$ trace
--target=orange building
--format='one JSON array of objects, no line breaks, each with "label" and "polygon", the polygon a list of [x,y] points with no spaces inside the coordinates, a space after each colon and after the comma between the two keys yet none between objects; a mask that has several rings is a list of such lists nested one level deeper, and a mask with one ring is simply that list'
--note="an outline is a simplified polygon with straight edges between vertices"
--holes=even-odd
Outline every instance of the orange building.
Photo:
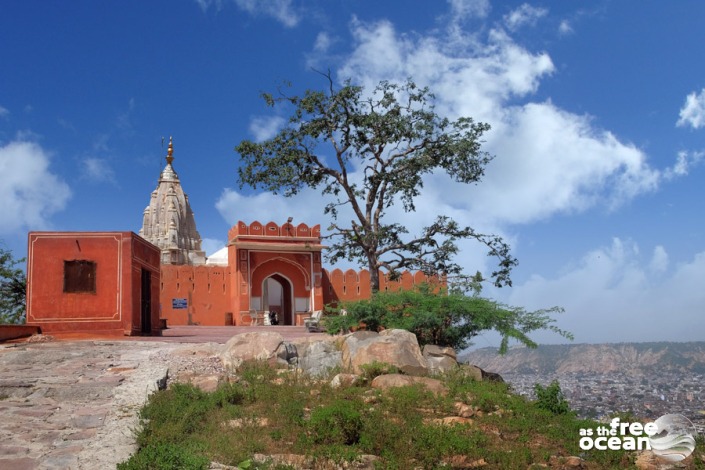
[{"label": "orange building", "polygon": [[159,250],[154,246],[132,232],[30,232],[28,238],[27,289],[27,324],[41,327],[43,333],[90,332],[98,334],[145,335],[159,334]]},{"label": "orange building", "polygon": [[[284,224],[240,221],[229,230],[227,246],[206,259],[188,198],[173,167],[173,143],[170,138],[165,167],[143,213],[143,225],[138,236],[130,232],[81,233],[61,232],[32,232],[29,237],[27,324],[39,325],[46,331],[99,331],[126,334],[158,334],[161,320],[171,325],[207,325],[211,326],[260,324],[301,325],[312,312],[338,301],[364,299],[370,296],[370,276],[367,270],[327,271],[322,268],[322,241],[319,225],[292,224],[292,217]],[[380,272],[380,288],[384,290],[409,289],[428,278],[421,273],[404,272],[399,280],[391,282]]]}]

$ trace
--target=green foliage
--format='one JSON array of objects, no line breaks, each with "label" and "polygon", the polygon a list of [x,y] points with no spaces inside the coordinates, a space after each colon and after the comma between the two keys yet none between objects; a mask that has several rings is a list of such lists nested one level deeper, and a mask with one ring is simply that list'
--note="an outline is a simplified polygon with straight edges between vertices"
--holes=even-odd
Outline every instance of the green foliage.
[{"label": "green foliage", "polygon": [[509,345],[509,340],[513,339],[529,347],[535,347],[536,343],[528,337],[529,333],[539,330],[547,329],[572,340],[572,335],[556,327],[550,315],[562,312],[562,308],[556,307],[534,311],[528,311],[520,307],[513,307],[488,299],[477,296],[468,296],[456,291],[447,293],[434,291],[429,285],[423,285],[413,290],[402,290],[394,292],[377,292],[370,299],[345,303],[346,315],[324,317],[323,323],[330,334],[339,333],[342,324],[353,326],[362,323],[370,330],[377,331],[382,328],[395,328],[407,330],[415,334],[421,345],[432,344],[462,349],[468,346],[471,339],[482,331],[493,330],[503,335],[499,353],[505,353]]},{"label": "green foliage", "polygon": [[204,470],[209,468],[210,464],[209,459],[184,446],[165,443],[161,443],[154,445],[150,445],[141,449],[128,460],[117,465],[117,470]]},{"label": "green foliage", "polygon": [[[518,262],[509,254],[509,246],[498,236],[478,233],[470,227],[462,227],[448,216],[439,216],[416,235],[410,235],[402,224],[385,222],[386,210],[399,202],[407,213],[415,211],[415,200],[421,193],[424,176],[444,172],[455,182],[470,184],[479,182],[492,157],[481,149],[482,136],[490,127],[466,117],[451,121],[438,115],[433,106],[434,97],[427,88],[420,88],[410,79],[402,83],[380,82],[374,90],[365,90],[348,82],[338,90],[334,87],[332,78],[328,73],[328,91],[307,91],[301,96],[263,94],[268,106],[287,106],[292,110],[287,126],[271,139],[262,142],[242,141],[236,148],[242,162],[238,170],[240,184],[291,197],[306,187],[321,188],[322,194],[333,199],[324,210],[334,218],[329,229],[332,241],[327,255],[332,263],[345,259],[369,267],[373,292],[379,290],[379,269],[386,269],[393,277],[405,268],[435,274],[460,275],[463,269],[451,260],[458,251],[456,240],[472,238],[488,246],[488,254],[498,259],[498,269],[491,274],[496,286],[511,285],[510,271]],[[337,214],[340,206],[348,206],[354,215],[351,223],[339,224]],[[363,175],[360,181],[349,178],[349,174],[361,168]]]},{"label": "green foliage", "polygon": [[373,363],[363,364],[360,366],[362,378],[366,380],[364,381],[370,382],[380,375],[393,374],[401,373],[400,369],[395,366],[387,363],[376,361],[371,362]]},{"label": "green foliage", "polygon": [[553,380],[550,384],[545,387],[537,383],[534,386],[534,390],[537,397],[536,406],[541,409],[545,410],[558,415],[571,413],[570,407],[568,402],[565,398],[557,380]]},{"label": "green foliage", "polygon": [[363,425],[362,413],[360,404],[355,402],[344,400],[337,400],[329,405],[318,408],[312,411],[308,424],[309,434],[312,441],[317,444],[334,444],[351,445],[359,442]]},{"label": "green foliage", "polygon": [[19,324],[24,322],[26,303],[26,276],[23,270],[17,266],[24,263],[25,259],[15,260],[11,252],[1,247],[0,248],[0,324],[4,323]]},{"label": "green foliage", "polygon": [[[270,469],[291,468],[271,463],[257,463],[253,454],[302,454],[313,457],[315,468],[328,467],[320,459],[351,461],[363,453],[379,456],[376,468],[395,469],[420,468],[426,469],[449,468],[454,457],[463,456],[472,461],[484,459],[488,468],[524,469],[547,463],[549,457],[555,455],[581,455],[587,462],[587,468],[623,468],[631,466],[633,457],[626,451],[584,451],[579,448],[579,429],[599,426],[596,422],[576,419],[572,413],[554,414],[511,392],[507,384],[469,380],[464,374],[456,372],[438,377],[449,388],[448,396],[437,396],[420,386],[394,388],[383,392],[365,387],[331,388],[327,382],[312,381],[296,373],[286,380],[260,362],[245,366],[249,380],[222,386],[214,392],[206,393],[187,385],[174,384],[167,390],[153,394],[141,412],[142,426],[138,440],[141,449],[130,460],[119,465],[119,469],[205,468],[213,461],[239,468]],[[454,403],[461,401],[478,409],[471,425],[441,425],[438,419],[453,415]],[[559,390],[550,387],[548,403],[558,404]],[[698,438],[696,454],[702,452],[703,440]],[[241,424],[235,426],[227,424],[234,418]]]}]

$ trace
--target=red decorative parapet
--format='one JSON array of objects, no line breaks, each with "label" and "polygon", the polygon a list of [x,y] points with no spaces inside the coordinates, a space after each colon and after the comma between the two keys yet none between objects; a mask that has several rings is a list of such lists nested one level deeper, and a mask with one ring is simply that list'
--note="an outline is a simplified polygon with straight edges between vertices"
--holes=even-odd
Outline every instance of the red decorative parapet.
[{"label": "red decorative parapet", "polygon": [[260,221],[255,221],[249,224],[239,221],[229,231],[228,235],[230,240],[240,236],[257,237],[310,238],[320,238],[320,225],[316,225],[311,227],[304,223],[293,225],[290,221],[280,225],[275,222],[271,221],[263,225]]}]

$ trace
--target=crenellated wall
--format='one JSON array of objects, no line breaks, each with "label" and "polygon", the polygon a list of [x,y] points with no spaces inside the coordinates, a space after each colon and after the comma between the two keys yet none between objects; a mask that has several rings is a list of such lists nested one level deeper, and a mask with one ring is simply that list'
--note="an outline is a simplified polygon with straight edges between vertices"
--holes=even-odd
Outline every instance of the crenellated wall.
[{"label": "crenellated wall", "polygon": [[[370,272],[365,269],[358,271],[351,269],[345,271],[335,269],[331,271],[323,270],[323,278],[322,283],[324,304],[334,304],[340,301],[348,301],[368,299],[371,295],[370,284]],[[438,282],[438,278],[426,276],[421,270],[413,274],[405,270],[397,280],[390,280],[388,275],[381,271],[379,275],[380,281],[380,291],[394,291],[402,289],[409,290],[420,284]]]},{"label": "crenellated wall", "polygon": [[[162,265],[160,290],[161,318],[171,325],[207,325],[212,326],[249,324],[249,311],[268,310],[263,303],[263,284],[271,276],[283,286],[286,305],[276,305],[276,310],[281,313],[281,324],[300,325],[310,312],[338,302],[366,299],[371,296],[369,270],[323,270],[321,262],[320,225],[310,227],[303,223],[297,225],[253,222],[249,224],[240,221],[229,230],[228,266],[214,266]],[[392,280],[380,271],[380,291],[412,289],[417,285],[437,281],[419,272],[415,274],[405,270],[398,279]]]}]

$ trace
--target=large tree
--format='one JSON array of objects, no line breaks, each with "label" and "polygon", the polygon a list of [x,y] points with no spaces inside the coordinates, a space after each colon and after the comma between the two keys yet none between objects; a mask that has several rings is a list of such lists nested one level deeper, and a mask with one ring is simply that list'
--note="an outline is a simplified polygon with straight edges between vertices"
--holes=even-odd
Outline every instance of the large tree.
[{"label": "large tree", "polygon": [[[331,199],[324,211],[334,219],[328,231],[332,242],[327,256],[332,263],[342,259],[358,262],[370,270],[372,291],[379,290],[379,269],[386,270],[393,277],[404,269],[421,270],[429,274],[459,276],[463,269],[453,261],[459,239],[474,238],[488,247],[488,254],[498,259],[498,266],[491,276],[496,286],[511,285],[510,272],[517,262],[510,254],[509,246],[498,236],[479,233],[470,227],[463,227],[446,215],[440,214],[417,234],[411,235],[404,225],[387,221],[385,215],[391,206],[400,202],[405,212],[415,212],[415,199],[421,194],[425,176],[435,172],[445,172],[456,182],[469,184],[479,182],[492,157],[481,149],[481,138],[490,126],[465,116],[453,121],[436,114],[433,103],[433,96],[427,88],[420,88],[410,79],[403,83],[381,82],[370,92],[349,83],[337,89],[329,73],[327,91],[307,91],[301,96],[262,94],[269,106],[287,105],[294,109],[286,126],[272,138],[262,142],[242,141],[236,148],[243,162],[239,169],[240,187],[247,185],[291,197],[305,187],[318,188]],[[349,222],[338,217],[341,206],[348,206],[353,215]]]},{"label": "large tree", "polygon": [[22,323],[25,315],[26,297],[26,276],[23,270],[18,267],[25,259],[15,260],[11,252],[0,246],[0,323]]}]

